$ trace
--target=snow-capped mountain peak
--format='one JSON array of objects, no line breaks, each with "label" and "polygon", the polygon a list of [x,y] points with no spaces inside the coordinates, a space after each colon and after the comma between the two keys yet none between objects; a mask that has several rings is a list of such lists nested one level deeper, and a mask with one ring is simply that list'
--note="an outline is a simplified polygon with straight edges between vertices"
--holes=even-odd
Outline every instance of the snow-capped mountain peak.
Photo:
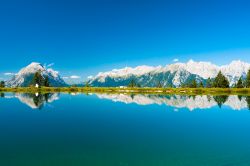
[{"label": "snow-capped mountain peak", "polygon": [[6,85],[10,87],[25,86],[29,86],[29,85],[31,82],[35,73],[37,72],[41,72],[41,75],[44,77],[48,77],[50,82],[51,86],[65,86],[66,84],[62,78],[60,76],[58,72],[50,68],[51,69],[46,69],[41,63],[33,62],[27,66],[23,68],[8,81],[7,80]]},{"label": "snow-capped mountain peak", "polygon": [[192,60],[191,60],[186,63],[186,70],[191,73],[194,74],[198,75],[205,79],[208,79],[210,76],[211,78],[215,77],[218,72],[219,68],[219,67],[215,65],[210,62],[196,62]]},{"label": "snow-capped mountain peak", "polygon": [[176,63],[168,65],[164,68],[163,72],[164,71],[167,72],[165,71],[170,71],[172,73],[182,70],[186,69],[185,68],[185,64],[183,63]]},{"label": "snow-capped mountain peak", "polygon": [[108,72],[101,72],[97,75],[100,76],[105,76],[109,75],[107,76],[120,77],[130,75],[135,75],[139,76],[149,72],[155,69],[154,67],[150,66],[142,65],[144,66],[138,66],[134,68],[128,67],[127,67],[120,69],[113,69],[112,71]]},{"label": "snow-capped mountain peak", "polygon": [[45,71],[45,69],[41,64],[36,62],[33,62],[27,66],[23,68],[17,73],[18,75],[23,74],[36,73],[34,72],[41,71],[41,72]]},{"label": "snow-capped mountain peak", "polygon": [[247,72],[250,68],[250,64],[249,64],[245,62],[243,62],[239,60],[235,61],[233,61],[228,65],[221,66],[221,71],[226,75],[234,76],[235,77],[239,77],[246,74]]},{"label": "snow-capped mountain peak", "polygon": [[47,71],[48,72],[54,77],[59,77],[59,72],[52,69],[53,68],[48,68]]}]

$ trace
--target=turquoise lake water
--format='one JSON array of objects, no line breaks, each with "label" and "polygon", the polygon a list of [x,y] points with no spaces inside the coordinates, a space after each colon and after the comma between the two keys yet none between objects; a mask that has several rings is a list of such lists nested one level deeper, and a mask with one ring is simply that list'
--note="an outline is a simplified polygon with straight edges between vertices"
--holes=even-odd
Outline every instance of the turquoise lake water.
[{"label": "turquoise lake water", "polygon": [[101,94],[28,94],[0,93],[0,165],[7,166],[110,166],[223,166],[250,166],[250,97],[240,96],[183,96],[175,95],[171,96],[151,95]]}]

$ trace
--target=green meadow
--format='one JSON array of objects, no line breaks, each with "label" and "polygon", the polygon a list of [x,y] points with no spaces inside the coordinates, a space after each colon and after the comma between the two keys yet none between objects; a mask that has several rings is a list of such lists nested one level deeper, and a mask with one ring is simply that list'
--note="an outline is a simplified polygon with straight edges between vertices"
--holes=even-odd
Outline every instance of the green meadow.
[{"label": "green meadow", "polygon": [[0,88],[1,93],[2,92],[14,92],[33,93],[40,92],[40,93],[61,92],[72,92],[93,93],[128,93],[149,94],[186,94],[193,95],[191,94],[197,95],[202,94],[206,95],[207,94],[215,95],[232,94],[241,95],[239,94],[246,95],[250,94],[250,88],[135,88],[137,87],[132,88],[128,88],[108,87],[42,87],[38,88],[32,87],[22,87],[10,88],[6,87],[4,88]]}]

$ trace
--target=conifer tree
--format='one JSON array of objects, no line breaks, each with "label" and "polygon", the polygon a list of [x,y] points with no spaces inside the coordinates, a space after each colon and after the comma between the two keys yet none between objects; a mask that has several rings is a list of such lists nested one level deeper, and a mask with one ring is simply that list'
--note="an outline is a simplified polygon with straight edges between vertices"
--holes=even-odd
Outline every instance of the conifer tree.
[{"label": "conifer tree", "polygon": [[229,82],[225,76],[223,75],[221,71],[220,71],[216,77],[213,83],[213,87],[218,88],[229,88]]},{"label": "conifer tree", "polygon": [[243,82],[241,76],[236,85],[236,88],[244,88]]},{"label": "conifer tree", "polygon": [[131,88],[136,87],[136,83],[134,79],[132,79],[129,84],[128,87],[133,87]]},{"label": "conifer tree", "polygon": [[44,80],[40,72],[36,72],[34,75],[32,82],[32,85],[36,86],[34,85],[38,84],[40,88],[41,85],[43,85],[44,81]]},{"label": "conifer tree", "polygon": [[50,85],[48,76],[46,76],[44,80],[44,85],[45,87],[49,87]]},{"label": "conifer tree", "polygon": [[[172,83],[169,83],[165,86],[168,88],[173,88],[174,87]],[[181,85],[183,85],[182,83]]]},{"label": "conifer tree", "polygon": [[197,88],[197,83],[195,79],[194,79],[191,81],[190,88]]},{"label": "conifer tree", "polygon": [[212,86],[212,81],[210,77],[209,77],[206,82],[206,86],[207,88],[211,88]]},{"label": "conifer tree", "polygon": [[2,81],[0,83],[0,88],[4,88],[5,87],[5,83],[6,82]]},{"label": "conifer tree", "polygon": [[85,87],[90,87],[90,85],[87,81],[85,84]]},{"label": "conifer tree", "polygon": [[204,87],[202,80],[199,84],[199,87],[202,88]]},{"label": "conifer tree", "polygon": [[246,88],[250,88],[250,68],[247,73],[246,80]]},{"label": "conifer tree", "polygon": [[181,86],[179,87],[184,88],[188,86],[184,83],[181,83]]}]

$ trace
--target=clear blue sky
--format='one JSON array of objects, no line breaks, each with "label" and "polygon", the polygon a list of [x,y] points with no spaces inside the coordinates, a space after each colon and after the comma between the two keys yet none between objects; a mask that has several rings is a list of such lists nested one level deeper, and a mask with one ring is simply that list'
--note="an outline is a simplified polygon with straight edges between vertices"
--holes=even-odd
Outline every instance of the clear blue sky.
[{"label": "clear blue sky", "polygon": [[33,1],[10,0],[5,2],[0,2],[0,55],[1,59],[0,64],[0,78],[6,78],[3,73],[10,72],[16,72],[21,68],[34,61],[44,63],[54,63],[53,68],[59,71],[63,76],[78,75],[83,79],[98,72],[126,66],[147,65],[163,65],[172,63],[173,59],[178,58],[180,62],[185,62],[190,59],[206,61],[210,61],[219,64],[225,64],[235,59],[239,59],[250,62],[250,2],[235,0],[219,0],[215,1],[209,0],[169,0],[171,1],[142,0],[138,1],[134,0],[115,1],[105,0],[81,0],[57,1],[49,0]]}]

